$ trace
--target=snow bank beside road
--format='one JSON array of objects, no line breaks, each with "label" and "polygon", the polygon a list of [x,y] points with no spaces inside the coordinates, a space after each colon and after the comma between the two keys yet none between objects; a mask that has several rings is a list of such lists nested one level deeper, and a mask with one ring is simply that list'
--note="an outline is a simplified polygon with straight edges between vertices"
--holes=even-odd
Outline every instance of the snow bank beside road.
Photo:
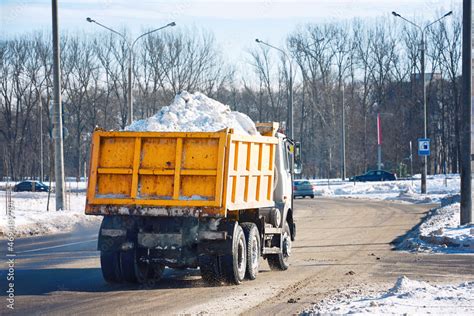
[{"label": "snow bank beside road", "polygon": [[453,203],[432,210],[416,230],[412,232],[411,236],[401,244],[400,248],[406,250],[444,252],[454,253],[463,252],[467,252],[474,253],[474,225],[468,225],[460,226],[460,203]]},{"label": "snow bank beside road", "polygon": [[208,97],[201,93],[197,92],[192,94],[185,91],[175,96],[174,102],[167,106],[163,107],[158,113],[151,117],[143,120],[136,121],[124,129],[127,131],[178,131],[189,132],[202,131],[211,132],[220,130],[226,128],[233,128],[235,133],[246,135],[258,135],[255,124],[247,115],[236,111],[231,111],[230,107]]},{"label": "snow bank beside road", "polygon": [[[70,209],[63,211],[55,211],[55,199],[54,194],[51,194],[49,212],[46,211],[47,199],[48,194],[44,192],[12,192],[12,200],[14,208],[13,212],[15,219],[15,232],[16,236],[22,236],[41,235],[66,232],[71,230],[78,225],[87,226],[96,223],[102,219],[98,216],[88,216],[84,215],[85,199],[85,194],[70,194]],[[3,201],[0,217],[0,239],[8,232],[8,219],[5,210],[5,205]]]},{"label": "snow bank beside road", "polygon": [[382,315],[414,315],[425,314],[448,315],[474,315],[474,282],[467,282],[457,285],[434,285],[424,282],[411,280],[404,276],[398,279],[394,287],[387,291],[375,294],[355,297],[347,290],[328,300],[316,305],[310,310],[302,313],[306,315],[333,314],[352,314],[359,315],[363,314]]},{"label": "snow bank beside road", "polygon": [[450,175],[446,178],[438,175],[439,176],[430,176],[427,180],[428,194],[421,194],[420,184],[420,180],[404,180],[377,182],[347,182],[331,180],[310,180],[316,187],[316,193],[322,196],[382,200],[402,201],[410,203],[439,203],[446,195],[459,193],[460,187],[460,179],[459,175]]}]

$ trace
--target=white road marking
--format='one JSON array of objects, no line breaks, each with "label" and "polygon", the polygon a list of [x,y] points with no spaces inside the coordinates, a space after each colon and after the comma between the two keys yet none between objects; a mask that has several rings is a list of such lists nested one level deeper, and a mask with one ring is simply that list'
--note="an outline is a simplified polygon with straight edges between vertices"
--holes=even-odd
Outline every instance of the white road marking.
[{"label": "white road marking", "polygon": [[79,244],[88,243],[93,241],[97,241],[97,239],[91,239],[91,240],[76,242],[61,245],[46,247],[40,248],[28,250],[24,251],[16,252],[16,254],[20,254],[25,253],[43,251],[41,250],[46,250],[58,248],[70,246]]}]

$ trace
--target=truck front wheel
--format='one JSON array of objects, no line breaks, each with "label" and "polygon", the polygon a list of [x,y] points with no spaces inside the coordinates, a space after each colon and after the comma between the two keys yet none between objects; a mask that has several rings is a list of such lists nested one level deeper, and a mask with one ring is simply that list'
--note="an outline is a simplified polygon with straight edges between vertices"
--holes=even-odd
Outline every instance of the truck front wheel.
[{"label": "truck front wheel", "polygon": [[287,270],[289,266],[289,258],[291,254],[291,235],[289,225],[287,221],[285,221],[281,237],[282,238],[281,242],[282,252],[279,254],[271,254],[267,256],[268,264],[272,270]]}]

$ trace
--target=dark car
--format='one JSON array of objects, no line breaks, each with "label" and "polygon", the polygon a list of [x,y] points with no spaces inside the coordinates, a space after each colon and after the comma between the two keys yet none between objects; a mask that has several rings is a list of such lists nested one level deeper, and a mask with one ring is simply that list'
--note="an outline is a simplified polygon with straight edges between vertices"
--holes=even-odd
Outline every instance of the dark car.
[{"label": "dark car", "polygon": [[13,189],[15,192],[28,191],[44,192],[48,192],[50,187],[41,182],[37,181],[31,181],[27,180],[29,181],[23,181],[16,184]]},{"label": "dark car", "polygon": [[363,182],[368,181],[391,181],[396,180],[396,175],[387,171],[381,170],[372,170],[362,175],[354,176],[350,178],[350,181],[359,181]]},{"label": "dark car", "polygon": [[302,197],[304,198],[308,196],[309,197],[314,198],[315,194],[314,193],[314,186],[307,180],[295,180],[293,183],[293,195],[295,198],[298,197]]}]

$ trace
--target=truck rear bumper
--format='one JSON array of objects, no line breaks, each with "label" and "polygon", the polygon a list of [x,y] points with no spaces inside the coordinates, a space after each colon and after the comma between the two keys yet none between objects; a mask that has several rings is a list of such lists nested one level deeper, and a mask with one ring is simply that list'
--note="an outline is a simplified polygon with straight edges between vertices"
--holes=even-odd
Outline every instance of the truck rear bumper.
[{"label": "truck rear bumper", "polygon": [[156,207],[112,205],[88,205],[85,213],[88,215],[111,215],[140,216],[163,217],[197,217],[195,218],[204,217],[224,217],[226,216],[225,212],[220,209],[212,208],[178,207]]},{"label": "truck rear bumper", "polygon": [[191,217],[143,216],[105,216],[99,234],[98,249],[103,252],[117,252],[135,249],[143,254],[143,260],[178,267],[196,267],[199,254],[206,253],[225,253],[227,243],[229,236],[226,220],[212,217],[202,218]]}]

